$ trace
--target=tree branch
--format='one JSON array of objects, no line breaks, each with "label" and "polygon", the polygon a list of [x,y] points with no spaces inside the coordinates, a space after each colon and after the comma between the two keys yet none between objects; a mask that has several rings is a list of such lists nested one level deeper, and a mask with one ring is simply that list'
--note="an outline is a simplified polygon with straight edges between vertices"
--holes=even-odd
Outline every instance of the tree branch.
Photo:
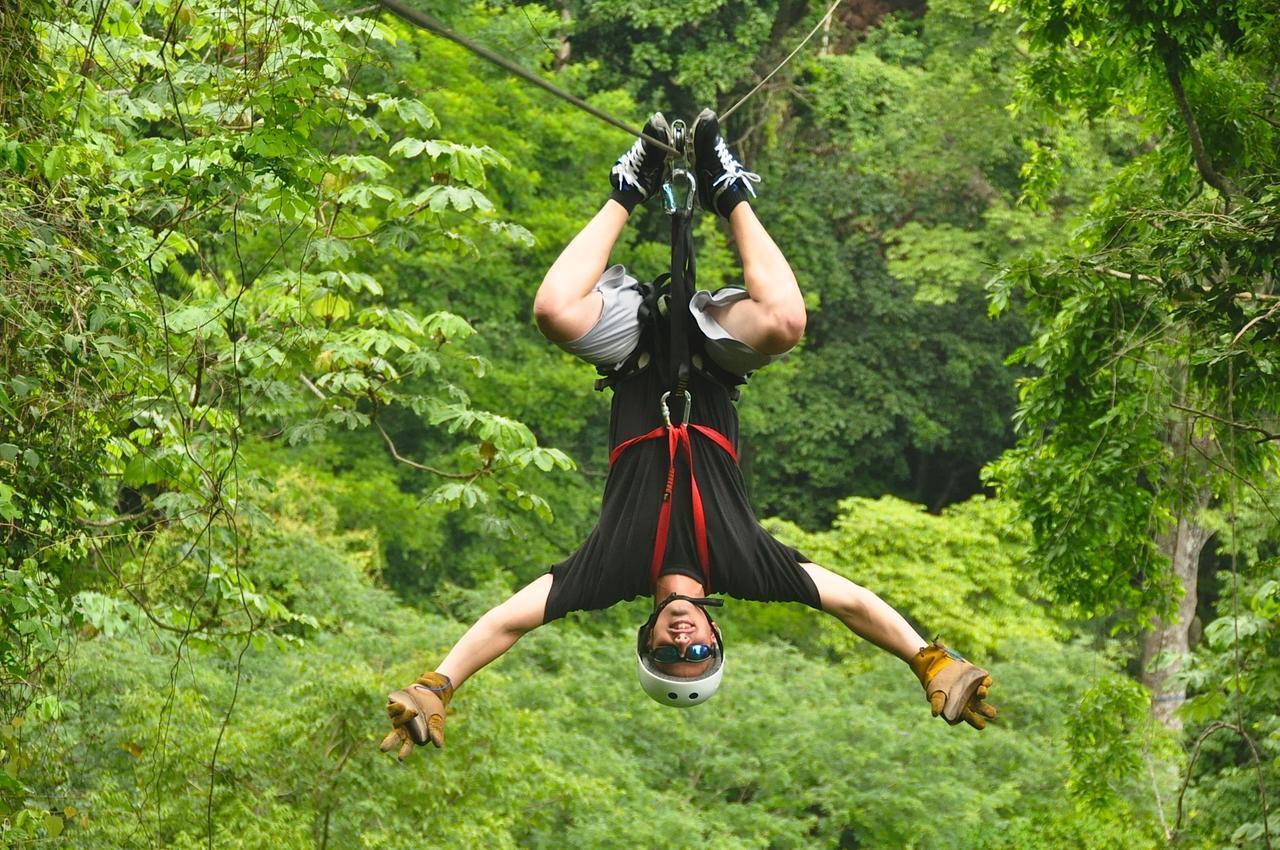
[{"label": "tree branch", "polygon": [[1206,418],[1237,429],[1256,433],[1262,435],[1256,442],[1261,443],[1272,441],[1280,441],[1280,434],[1271,433],[1260,427],[1237,422],[1204,411],[1174,403],[1169,404],[1175,409],[1190,413],[1198,417]]},{"label": "tree branch", "polygon": [[1251,328],[1275,314],[1280,308],[1280,303],[1275,303],[1267,312],[1257,316],[1250,320],[1233,338],[1229,347],[1234,346]]},{"label": "tree branch", "polygon": [[77,517],[76,522],[83,526],[98,528],[103,528],[118,524],[124,523],[154,515],[154,511],[148,510],[129,514],[121,515],[113,518],[101,520],[95,520],[82,517]]},{"label": "tree branch", "polygon": [[1234,195],[1241,194],[1237,186],[1215,168],[1206,151],[1195,116],[1191,109],[1183,87],[1177,50],[1167,35],[1159,35],[1157,39],[1159,50],[1173,95],[1185,124],[1196,167],[1204,181],[1215,188],[1228,200]]},{"label": "tree branch", "polygon": [[484,468],[468,473],[460,473],[450,472],[419,463],[400,455],[390,436],[374,417],[373,423],[384,439],[393,458],[397,461],[416,469],[442,477],[451,479],[471,481],[478,477],[484,472]]},{"label": "tree branch", "polygon": [[1151,282],[1163,285],[1162,279],[1157,276],[1142,274],[1135,274],[1099,265],[1094,267],[1094,270],[1099,273],[1122,279],[1128,280],[1135,278],[1142,281]]}]

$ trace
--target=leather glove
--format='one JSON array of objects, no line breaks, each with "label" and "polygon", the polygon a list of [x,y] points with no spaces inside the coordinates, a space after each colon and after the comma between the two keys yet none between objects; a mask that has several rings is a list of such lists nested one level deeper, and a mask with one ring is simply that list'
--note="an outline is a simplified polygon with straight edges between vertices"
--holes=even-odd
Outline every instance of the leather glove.
[{"label": "leather glove", "polygon": [[438,748],[443,747],[446,710],[453,693],[453,685],[448,676],[435,672],[425,672],[409,687],[392,692],[388,695],[387,712],[393,728],[380,744],[381,752],[387,752],[399,745],[398,760],[403,761],[412,752],[414,745],[424,746],[429,742]]},{"label": "leather glove", "polygon": [[935,641],[932,645],[924,647],[908,662],[923,685],[934,717],[941,715],[951,726],[965,721],[977,729],[983,729],[989,720],[997,715],[996,708],[983,701],[993,681],[987,671],[974,665],[952,650]]}]

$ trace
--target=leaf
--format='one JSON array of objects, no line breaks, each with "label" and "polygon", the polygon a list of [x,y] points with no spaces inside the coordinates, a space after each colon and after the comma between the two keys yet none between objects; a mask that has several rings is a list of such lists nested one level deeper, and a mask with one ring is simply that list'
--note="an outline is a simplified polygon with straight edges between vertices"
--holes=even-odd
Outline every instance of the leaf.
[{"label": "leaf", "polygon": [[395,111],[404,122],[414,124],[424,130],[429,130],[437,124],[437,120],[429,108],[420,101],[413,99],[406,99],[395,102]]},{"label": "leaf", "polygon": [[20,516],[20,510],[14,503],[14,499],[22,499],[21,494],[16,493],[10,485],[0,482],[0,517],[8,521],[12,521],[16,519]]},{"label": "leaf", "polygon": [[327,293],[311,303],[309,309],[312,315],[330,320],[345,319],[351,315],[352,305],[348,299],[333,293]]},{"label": "leaf", "polygon": [[414,138],[404,138],[393,145],[388,152],[392,155],[399,155],[408,158],[413,158],[419,155],[426,149],[427,145],[425,141]]},{"label": "leaf", "polygon": [[126,465],[122,477],[123,483],[134,488],[165,481],[167,473],[164,467],[145,452],[137,452]]}]

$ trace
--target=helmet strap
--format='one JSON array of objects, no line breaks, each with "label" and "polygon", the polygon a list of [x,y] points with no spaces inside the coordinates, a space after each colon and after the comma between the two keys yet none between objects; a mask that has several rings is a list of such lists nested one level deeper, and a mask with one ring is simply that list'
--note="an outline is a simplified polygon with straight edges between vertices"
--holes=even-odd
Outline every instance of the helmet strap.
[{"label": "helmet strap", "polygon": [[714,631],[719,634],[712,617],[706,609],[710,607],[723,607],[724,603],[722,599],[703,597],[693,597],[676,593],[671,593],[656,605],[655,609],[640,630],[639,635],[642,642],[646,641],[660,614],[665,607],[676,600],[688,601],[702,609]]}]

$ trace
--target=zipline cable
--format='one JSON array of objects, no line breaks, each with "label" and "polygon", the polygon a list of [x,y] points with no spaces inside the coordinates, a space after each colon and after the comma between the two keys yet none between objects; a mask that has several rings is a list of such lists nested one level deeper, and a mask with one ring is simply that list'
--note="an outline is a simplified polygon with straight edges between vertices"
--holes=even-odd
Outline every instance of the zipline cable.
[{"label": "zipline cable", "polygon": [[[435,18],[403,4],[397,0],[377,0],[380,6],[405,21],[456,43],[480,57],[541,88],[598,118],[634,136],[641,136],[670,153],[680,155],[678,151],[668,143],[650,136],[536,75],[512,61],[453,31]],[[727,119],[795,57],[798,53],[829,20],[842,0],[834,0],[825,13],[801,42],[778,65],[744,96],[719,116],[720,120]]]},{"label": "zipline cable", "polygon": [[514,62],[455,32],[433,17],[404,5],[397,0],[378,0],[379,4],[388,11],[408,22],[456,43],[475,54],[622,130],[633,136],[641,136],[670,153],[680,155],[679,151],[666,142],[646,135],[641,131],[539,77]]},{"label": "zipline cable", "polygon": [[816,33],[831,17],[841,0],[834,0],[826,12],[804,39],[781,63],[745,95],[726,111],[720,114],[719,118],[722,122],[727,119],[751,97],[755,94],[809,42]]}]

